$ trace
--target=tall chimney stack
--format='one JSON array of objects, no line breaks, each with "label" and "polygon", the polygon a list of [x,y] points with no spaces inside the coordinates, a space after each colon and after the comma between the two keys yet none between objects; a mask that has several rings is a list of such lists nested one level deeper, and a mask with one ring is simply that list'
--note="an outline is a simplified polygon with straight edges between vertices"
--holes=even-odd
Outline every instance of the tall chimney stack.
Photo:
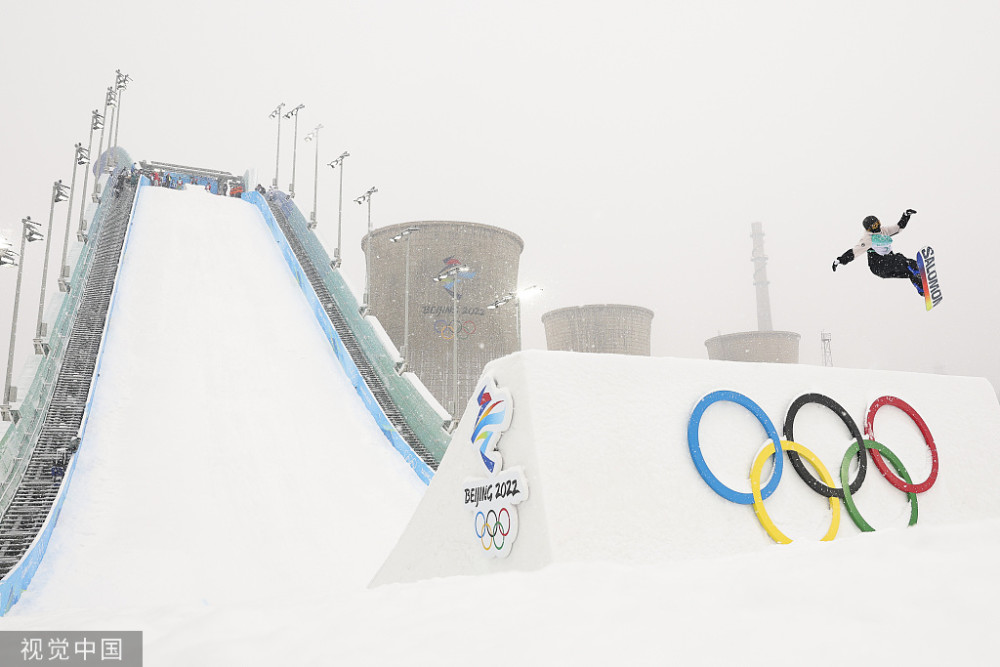
[{"label": "tall chimney stack", "polygon": [[754,283],[756,291],[758,331],[772,331],[771,311],[766,270],[767,257],[764,253],[762,223],[753,221],[752,226],[753,252],[751,260],[754,265]]}]

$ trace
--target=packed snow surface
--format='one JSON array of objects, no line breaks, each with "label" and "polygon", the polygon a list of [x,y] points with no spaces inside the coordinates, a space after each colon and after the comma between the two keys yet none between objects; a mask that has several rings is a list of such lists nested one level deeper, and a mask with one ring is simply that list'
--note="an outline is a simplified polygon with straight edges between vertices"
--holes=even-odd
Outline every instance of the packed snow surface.
[{"label": "packed snow surface", "polygon": [[[255,208],[243,202],[201,192],[144,188],[140,194],[89,423],[66,503],[42,566],[21,601],[0,622],[0,629],[63,630],[142,630],[146,665],[523,664],[794,664],[848,659],[859,664],[980,664],[991,659],[1000,581],[996,568],[1000,520],[894,529],[823,543],[803,540],[746,554],[649,562],[602,561],[557,563],[538,570],[368,587],[426,490],[379,432],[342,372]],[[626,489],[599,488],[590,493],[617,494]],[[608,376],[621,358],[606,358]],[[985,447],[989,443],[965,442],[963,448]]]}]

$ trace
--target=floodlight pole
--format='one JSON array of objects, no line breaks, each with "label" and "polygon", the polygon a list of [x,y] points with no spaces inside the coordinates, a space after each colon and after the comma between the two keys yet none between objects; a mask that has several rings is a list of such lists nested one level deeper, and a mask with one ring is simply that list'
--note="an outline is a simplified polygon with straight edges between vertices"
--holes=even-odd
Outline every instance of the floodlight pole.
[{"label": "floodlight pole", "polygon": [[116,157],[115,152],[112,148],[112,144],[118,124],[117,101],[117,92],[116,87],[112,86],[107,89],[108,93],[111,97],[111,105],[108,132],[108,139],[107,146],[108,158],[104,163],[104,173],[112,173],[116,165]]},{"label": "floodlight pole", "polygon": [[515,321],[517,340],[517,348],[519,352],[522,348],[521,328],[520,317],[521,295],[527,292],[543,289],[535,285],[531,285],[519,290],[509,292],[497,298],[493,304],[487,306],[487,309],[497,309],[512,301],[516,303],[515,316]]},{"label": "floodlight pole", "polygon": [[13,395],[11,386],[15,344],[23,271],[24,253],[27,242],[42,239],[41,235],[37,230],[37,223],[28,216],[21,221],[23,226],[18,264],[18,271],[15,288],[15,297],[12,316],[11,330],[4,393],[4,404],[0,408],[0,412],[4,421],[18,421],[19,413],[11,408]]},{"label": "floodlight pole", "polygon": [[76,143],[75,147],[72,176],[69,194],[69,202],[66,220],[66,226],[59,279],[58,280],[58,285],[61,292],[69,292],[69,268],[67,264],[68,248],[72,214],[72,202],[75,185],[77,166],[87,164],[88,160],[81,143]]},{"label": "floodlight pole", "polygon": [[372,231],[371,214],[371,199],[373,194],[377,192],[377,188],[372,186],[369,190],[355,199],[355,203],[362,204],[367,203],[368,233],[366,239],[366,276],[363,303],[359,309],[360,314],[363,316],[367,315],[370,305],[369,301],[373,259],[371,252]]},{"label": "floodlight pole", "polygon": [[459,398],[458,351],[458,335],[459,331],[458,314],[458,290],[460,273],[470,269],[464,265],[458,265],[445,269],[432,280],[439,281],[449,277],[453,277],[452,291],[453,305],[453,321],[452,325],[453,331],[453,393],[451,413],[452,417],[451,428],[454,428],[458,420]]},{"label": "floodlight pole", "polygon": [[453,290],[453,405],[452,414],[453,422],[457,422],[459,418],[458,412],[459,406],[459,388],[458,337],[460,326],[458,320],[458,299],[459,273],[456,269],[454,273]]},{"label": "floodlight pole", "polygon": [[[95,169],[100,165],[100,159],[103,149],[103,145],[105,130],[107,124],[108,110],[109,106],[113,107],[114,103],[114,88],[108,87],[106,95],[104,113],[102,117],[104,120],[101,125],[101,132],[99,142],[99,147],[97,153],[97,162],[93,164]],[[100,201],[99,192],[100,173],[95,171],[95,179],[94,190],[92,194],[92,200],[96,203]]]},{"label": "floodlight pole", "polygon": [[298,105],[285,114],[285,118],[289,118],[294,117],[293,146],[293,157],[292,176],[291,183],[289,187],[289,196],[293,198],[295,197],[295,181],[296,173],[297,151],[297,128],[299,111],[305,107],[304,103]]},{"label": "floodlight pole", "polygon": [[49,350],[48,344],[44,340],[47,333],[46,326],[43,321],[44,307],[50,251],[52,242],[52,232],[55,203],[66,199],[65,187],[60,179],[53,183],[49,220],[46,237],[46,247],[44,257],[36,332],[36,338],[34,339],[35,353],[45,355]]},{"label": "floodlight pole", "polygon": [[282,115],[281,111],[285,104],[283,101],[273,110],[269,116],[269,118],[277,118],[277,137],[276,160],[275,175],[272,183],[273,187],[278,188],[278,181],[280,161],[280,123]]},{"label": "floodlight pole", "polygon": [[[128,74],[122,74],[120,69],[116,71],[116,81],[115,85],[117,92],[117,106],[118,110],[117,115],[117,122],[115,123],[114,134],[114,146],[116,150],[118,146],[118,132],[120,125],[120,115],[122,94],[131,78]],[[115,150],[111,155],[115,155],[117,151]]]},{"label": "floodlight pole", "polygon": [[342,220],[343,182],[343,163],[345,158],[349,157],[349,153],[345,151],[337,158],[328,164],[332,169],[340,165],[339,182],[338,213],[338,225],[337,244],[334,255],[334,259],[331,263],[333,268],[338,269],[341,265]]},{"label": "floodlight pole", "polygon": [[[405,368],[408,362],[409,320],[409,291],[410,269],[410,235],[409,232],[406,236],[405,268],[404,305],[404,340],[402,348],[403,366]],[[412,228],[411,233],[417,229]]]},{"label": "floodlight pole", "polygon": [[405,260],[404,295],[404,331],[402,348],[401,350],[402,362],[397,370],[402,373],[406,368],[408,364],[409,334],[409,307],[410,285],[410,235],[415,232],[419,231],[419,227],[411,227],[405,229],[390,240],[393,242],[397,242],[402,239],[406,239]]},{"label": "floodlight pole", "polygon": [[[78,241],[86,243],[87,239],[86,233],[85,218],[87,191],[88,181],[90,169],[86,169],[82,189],[79,226],[77,234]],[[104,128],[104,118],[96,108],[92,113],[92,118],[87,150],[86,155],[89,165],[91,152],[93,135],[95,130]]]},{"label": "floodlight pole", "polygon": [[318,180],[318,162],[319,140],[319,132],[324,127],[320,124],[310,133],[305,138],[306,141],[315,141],[314,190],[314,196],[313,209],[310,216],[310,221],[307,226],[310,229],[314,229],[317,225]]}]

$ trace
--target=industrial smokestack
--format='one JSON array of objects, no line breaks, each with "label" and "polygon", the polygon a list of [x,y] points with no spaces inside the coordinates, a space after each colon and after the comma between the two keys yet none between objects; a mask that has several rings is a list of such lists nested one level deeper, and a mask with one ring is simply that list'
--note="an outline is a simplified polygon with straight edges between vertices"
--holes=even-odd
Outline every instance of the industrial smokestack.
[{"label": "industrial smokestack", "polygon": [[754,283],[756,291],[758,331],[772,331],[771,311],[766,270],[767,257],[764,253],[762,223],[755,221],[752,226],[753,251],[751,260],[754,265]]},{"label": "industrial smokestack", "polygon": [[705,342],[710,359],[737,361],[779,363],[798,363],[798,349],[800,338],[798,333],[786,331],[774,331],[772,327],[766,266],[767,258],[764,252],[762,224],[755,221],[752,225],[753,252],[751,260],[754,264],[754,282],[756,290],[758,322],[758,331],[720,335]]}]

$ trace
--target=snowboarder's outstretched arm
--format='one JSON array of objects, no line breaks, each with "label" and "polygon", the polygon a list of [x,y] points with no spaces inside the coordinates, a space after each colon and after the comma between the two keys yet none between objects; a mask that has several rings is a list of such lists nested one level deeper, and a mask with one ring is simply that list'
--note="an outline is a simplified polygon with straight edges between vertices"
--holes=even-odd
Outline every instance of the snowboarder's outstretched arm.
[{"label": "snowboarder's outstretched arm", "polygon": [[[867,232],[858,243],[855,247],[847,251],[835,260],[832,265],[832,270],[836,271],[837,267],[848,263],[854,260],[857,256],[865,253],[868,249],[872,247],[872,237],[871,232]],[[881,228],[881,232],[889,236],[893,236],[906,227],[911,216],[916,214],[916,210],[910,208],[903,213],[897,225],[887,225]]]},{"label": "snowboarder's outstretched arm", "polygon": [[854,249],[850,249],[833,261],[832,270],[835,271],[839,265],[843,265],[848,263],[852,261],[855,257]]}]

